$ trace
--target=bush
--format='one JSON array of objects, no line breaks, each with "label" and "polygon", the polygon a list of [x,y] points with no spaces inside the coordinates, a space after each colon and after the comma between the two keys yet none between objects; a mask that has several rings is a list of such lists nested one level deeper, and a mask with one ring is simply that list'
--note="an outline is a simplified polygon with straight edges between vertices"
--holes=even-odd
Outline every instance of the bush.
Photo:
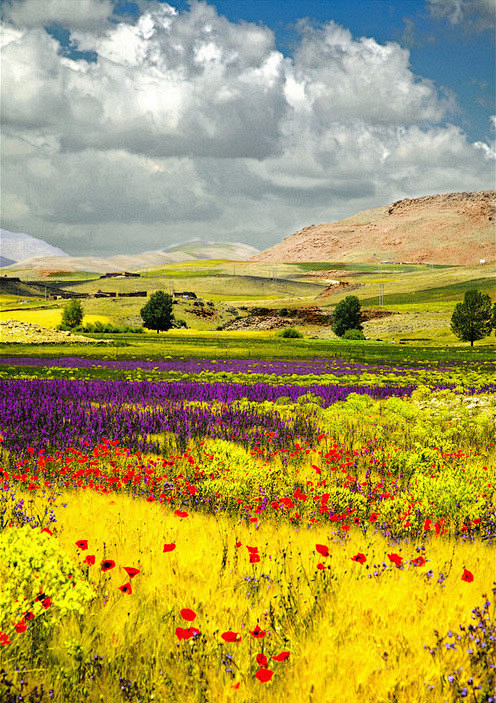
[{"label": "bush", "polygon": [[362,330],[358,329],[349,329],[345,331],[346,332],[342,335],[342,339],[347,340],[364,340],[365,338],[364,334],[363,334]]},{"label": "bush", "polygon": [[298,330],[294,328],[290,327],[289,328],[285,328],[282,330],[276,333],[276,336],[283,338],[303,338],[303,334]]},{"label": "bush", "polygon": [[332,328],[333,331],[337,336],[342,337],[348,329],[353,329],[362,330],[362,327],[360,323],[361,317],[361,306],[359,300],[356,296],[349,295],[337,304],[334,312]]},{"label": "bush", "polygon": [[74,329],[80,325],[83,319],[83,309],[80,301],[76,299],[71,299],[63,309],[61,324],[66,328]]}]

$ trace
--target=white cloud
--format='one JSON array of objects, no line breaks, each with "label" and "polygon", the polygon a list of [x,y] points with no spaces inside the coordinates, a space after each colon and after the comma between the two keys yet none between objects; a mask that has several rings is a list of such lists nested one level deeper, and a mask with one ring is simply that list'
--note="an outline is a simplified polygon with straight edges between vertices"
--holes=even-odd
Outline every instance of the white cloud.
[{"label": "white cloud", "polygon": [[[82,2],[85,7],[69,25],[72,39],[81,51],[95,51],[98,61],[74,60],[61,54],[59,44],[38,25],[59,19],[68,2],[46,2],[45,14],[35,22],[34,0],[12,3],[6,13],[2,67],[4,227],[44,237],[69,252],[87,251],[89,234],[94,251],[142,251],[197,236],[227,240],[240,239],[265,247],[307,223],[336,219],[402,197],[453,190],[478,189],[492,185],[492,170],[483,143],[470,144],[462,130],[447,124],[454,103],[440,95],[433,83],[414,75],[409,64],[409,52],[393,42],[382,45],[371,38],[354,39],[349,31],[332,23],[316,29],[302,22],[301,40],[291,59],[276,50],[272,32],[264,26],[230,22],[205,3],[193,3],[189,11],[180,13],[167,4],[147,2],[137,21],[104,23],[109,11],[106,2]],[[101,10],[103,20],[97,29],[89,22],[91,8]]]},{"label": "white cloud", "polygon": [[2,4],[2,17],[18,26],[30,28],[57,23],[65,27],[96,30],[113,14],[113,5],[111,0],[5,0]]},{"label": "white cloud", "polygon": [[428,0],[432,16],[439,18],[447,18],[452,25],[464,23],[464,26],[479,31],[490,28],[494,28],[496,20],[496,3],[492,0]]}]

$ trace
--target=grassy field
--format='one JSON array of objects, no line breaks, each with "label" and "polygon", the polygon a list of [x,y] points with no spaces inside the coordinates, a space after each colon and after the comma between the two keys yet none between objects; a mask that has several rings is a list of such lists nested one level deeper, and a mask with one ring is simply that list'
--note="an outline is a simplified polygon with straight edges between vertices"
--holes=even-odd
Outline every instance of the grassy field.
[{"label": "grassy field", "polygon": [[[0,310],[0,322],[9,319],[17,320],[21,322],[34,323],[49,328],[56,328],[61,322],[62,310],[59,306],[55,308],[31,310]],[[101,314],[85,314],[84,323],[93,323],[98,321],[103,322],[110,322],[109,317]]]}]

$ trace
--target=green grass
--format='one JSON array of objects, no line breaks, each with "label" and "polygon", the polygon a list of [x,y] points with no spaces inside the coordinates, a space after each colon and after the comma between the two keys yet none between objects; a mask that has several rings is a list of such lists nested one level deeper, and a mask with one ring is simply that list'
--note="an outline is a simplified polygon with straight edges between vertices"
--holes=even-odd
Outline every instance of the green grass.
[{"label": "green grass", "polygon": [[[496,283],[494,279],[490,278],[476,278],[447,285],[402,293],[396,293],[384,295],[384,305],[405,305],[414,306],[420,304],[427,304],[452,301],[461,302],[466,291],[472,289],[477,289],[488,294],[493,298],[496,296]],[[372,302],[377,303],[377,296],[360,300],[365,305]]]}]

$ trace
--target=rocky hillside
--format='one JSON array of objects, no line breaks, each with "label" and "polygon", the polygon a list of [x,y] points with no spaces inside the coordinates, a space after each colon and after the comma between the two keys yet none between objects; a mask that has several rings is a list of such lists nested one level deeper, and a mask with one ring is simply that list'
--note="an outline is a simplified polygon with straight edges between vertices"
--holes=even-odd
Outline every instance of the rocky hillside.
[{"label": "rocky hillside", "polygon": [[266,262],[307,262],[314,261],[375,263],[380,261],[464,265],[478,264],[481,259],[491,262],[495,261],[495,227],[496,193],[492,191],[485,191],[439,194],[412,199],[404,199],[385,206],[361,212],[342,221],[309,226],[286,238],[280,243],[252,257],[251,261]]}]

